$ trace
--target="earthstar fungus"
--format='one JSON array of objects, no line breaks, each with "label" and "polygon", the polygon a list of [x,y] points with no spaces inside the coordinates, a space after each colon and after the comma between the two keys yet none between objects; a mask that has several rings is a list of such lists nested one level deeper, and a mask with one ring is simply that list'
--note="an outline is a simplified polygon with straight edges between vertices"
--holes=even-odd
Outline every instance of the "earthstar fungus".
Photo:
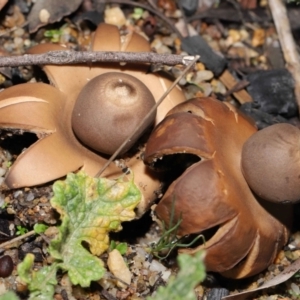
[{"label": "earthstar fungus", "polygon": [[[50,81],[51,85],[43,83],[31,83],[21,84],[7,89],[0,93],[0,128],[4,129],[31,132],[36,134],[39,140],[20,154],[10,169],[5,180],[6,185],[10,188],[39,185],[56,179],[65,175],[70,172],[82,169],[91,176],[95,175],[107,161],[107,156],[99,152],[112,153],[123,137],[118,137],[119,141],[106,149],[99,147],[102,143],[101,134],[97,136],[99,125],[91,123],[99,119],[89,116],[88,106],[91,101],[99,101],[97,91],[89,89],[94,83],[113,72],[117,81],[126,73],[126,82],[131,82],[129,87],[119,86],[119,94],[134,93],[132,85],[139,81],[148,87],[144,90],[150,93],[147,109],[158,99],[171,84],[169,80],[158,74],[148,73],[149,65],[140,65],[130,64],[123,66],[111,63],[105,64],[95,64],[91,66],[81,65],[60,66],[56,65],[45,65],[43,69]],[[118,166],[112,163],[102,175],[109,178],[119,177],[122,173],[122,169],[128,167],[132,169],[135,175],[135,182],[140,188],[144,197],[139,208],[141,214],[146,206],[157,197],[155,192],[160,189],[160,180],[144,165],[140,156],[142,152],[134,151],[136,153],[122,156]],[[149,43],[139,34],[131,32],[121,37],[117,27],[106,24],[100,24],[94,33],[91,50],[98,51],[120,51],[143,52],[151,51]],[[156,124],[162,120],[170,108],[185,100],[184,96],[179,88],[175,88],[158,108],[157,113],[147,125]],[[66,48],[56,44],[40,44],[30,49],[29,53],[36,54],[54,50],[62,50]],[[83,115],[88,123],[88,132],[81,132],[76,123],[76,111]],[[108,125],[108,116],[105,122],[100,125],[109,134],[109,138],[113,137],[115,133],[119,134],[120,129],[117,130],[115,122],[111,121],[112,128]],[[132,111],[130,117],[127,112],[119,112],[123,119],[132,118]],[[145,100],[143,95],[130,102]],[[135,116],[143,117],[140,110],[135,112]],[[96,112],[101,108],[97,105],[93,108]],[[142,128],[139,134],[141,135],[146,128]],[[113,107],[120,109],[120,105]],[[127,123],[122,125],[127,128]],[[82,105],[86,101],[87,106]],[[76,102],[75,113],[73,112]],[[72,114],[73,118],[73,129],[72,126]],[[133,122],[134,127],[138,124]],[[123,128],[126,136],[127,131]],[[136,135],[135,140],[140,137]],[[103,138],[108,139],[107,135]],[[101,115],[101,111],[97,112]]]},{"label": "earthstar fungus", "polygon": [[[145,162],[154,169],[160,168],[163,164],[164,159],[169,159],[180,154],[195,156],[198,160],[185,169],[181,175],[171,183],[155,210],[160,219],[169,225],[171,208],[174,204],[174,225],[182,217],[179,229],[180,236],[203,233],[210,229],[215,230],[212,236],[206,240],[205,244],[180,251],[192,254],[202,249],[206,249],[206,267],[208,271],[218,272],[227,277],[240,278],[251,276],[260,272],[269,266],[288,239],[288,228],[275,217],[258,202],[249,187],[241,171],[241,155],[243,145],[257,130],[253,124],[233,107],[211,98],[195,98],[173,108],[162,122],[155,128],[147,142],[145,153]],[[175,164],[169,163],[169,168],[174,172],[176,168]]]}]

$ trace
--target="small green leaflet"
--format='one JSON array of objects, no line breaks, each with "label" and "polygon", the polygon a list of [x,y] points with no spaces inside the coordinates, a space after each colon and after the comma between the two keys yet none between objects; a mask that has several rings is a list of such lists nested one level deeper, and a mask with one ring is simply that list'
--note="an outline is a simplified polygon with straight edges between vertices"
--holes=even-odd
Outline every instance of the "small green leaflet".
[{"label": "small green leaflet", "polygon": [[169,281],[166,287],[159,287],[154,297],[148,297],[147,300],[166,300],[164,299],[181,300],[183,299],[188,300],[196,300],[194,289],[197,284],[204,280],[206,275],[204,261],[204,251],[199,251],[193,256],[186,254],[179,254],[177,259],[180,267],[180,271],[178,273],[176,277],[172,277]]},{"label": "small green leaflet", "polygon": [[30,295],[29,300],[46,300],[53,299],[53,295],[55,290],[55,286],[57,283],[56,276],[57,268],[57,264],[53,263],[52,265],[41,268],[39,271],[32,271],[32,267],[34,262],[34,255],[30,253],[25,256],[23,261],[18,266],[18,274],[23,282],[27,284],[30,291]]},{"label": "small green leaflet", "polygon": [[35,224],[33,228],[36,234],[41,234],[45,232],[48,228],[50,226],[48,226],[44,224]]},{"label": "small green leaflet", "polygon": [[121,255],[124,255],[127,251],[127,243],[119,242],[115,242],[117,241],[112,240],[109,247],[109,251],[111,251],[115,249],[119,251]]}]

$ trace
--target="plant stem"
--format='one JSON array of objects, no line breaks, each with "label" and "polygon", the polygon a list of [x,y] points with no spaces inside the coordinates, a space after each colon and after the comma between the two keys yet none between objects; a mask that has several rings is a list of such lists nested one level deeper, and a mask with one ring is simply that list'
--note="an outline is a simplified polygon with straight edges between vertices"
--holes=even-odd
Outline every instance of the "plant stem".
[{"label": "plant stem", "polygon": [[15,246],[15,243],[19,242],[28,237],[36,234],[37,233],[33,230],[22,235],[12,239],[11,240],[0,244],[0,251],[2,250],[6,250]]},{"label": "plant stem", "polygon": [[298,105],[299,112],[300,110],[300,63],[299,54],[297,50],[296,44],[293,38],[287,14],[286,6],[282,0],[270,0],[269,5],[273,18],[276,28],[281,46],[287,66],[287,70],[288,69],[292,75],[295,82],[295,87],[294,91]]}]

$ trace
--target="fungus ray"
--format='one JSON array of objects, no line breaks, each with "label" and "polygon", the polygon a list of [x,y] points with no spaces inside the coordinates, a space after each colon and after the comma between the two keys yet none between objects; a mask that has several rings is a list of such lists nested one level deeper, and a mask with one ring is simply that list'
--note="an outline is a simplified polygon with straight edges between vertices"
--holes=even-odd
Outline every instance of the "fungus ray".
[{"label": "fungus ray", "polygon": [[[12,166],[5,181],[6,185],[10,188],[17,188],[25,186],[39,185],[48,182],[66,175],[68,173],[80,169],[83,164],[83,159],[79,152],[68,143],[63,135],[57,132],[39,140],[19,155],[17,159]],[[37,174],[42,174],[42,176],[37,176]]]},{"label": "fungus ray", "polygon": [[32,132],[43,133],[55,132],[57,126],[57,122],[61,114],[64,102],[64,95],[52,86],[40,83],[28,83],[26,84],[22,84],[15,86],[0,93],[0,116],[1,128],[21,129]]}]

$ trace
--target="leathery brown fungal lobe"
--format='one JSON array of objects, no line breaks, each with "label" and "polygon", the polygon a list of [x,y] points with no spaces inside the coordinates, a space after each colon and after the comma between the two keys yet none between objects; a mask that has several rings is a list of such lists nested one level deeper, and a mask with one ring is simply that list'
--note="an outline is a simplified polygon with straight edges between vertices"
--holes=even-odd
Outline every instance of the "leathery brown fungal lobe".
[{"label": "leathery brown fungal lobe", "polygon": [[[98,76],[89,81],[84,87],[77,98],[72,115],[72,127],[77,137],[86,145],[93,149],[106,154],[113,154],[124,141],[132,133],[155,104],[155,100],[152,94],[145,84],[133,76],[119,72],[109,72]],[[157,113],[155,111],[149,119],[141,126],[136,134],[127,144],[123,151],[123,153],[130,149],[147,128],[153,124]]]},{"label": "leathery brown fungal lobe", "polygon": [[296,126],[284,123],[273,125],[263,129],[252,136],[245,142],[242,152],[242,160],[241,164],[243,173],[247,182],[253,191],[260,197],[266,200],[274,202],[298,202],[300,199],[300,131]]}]

